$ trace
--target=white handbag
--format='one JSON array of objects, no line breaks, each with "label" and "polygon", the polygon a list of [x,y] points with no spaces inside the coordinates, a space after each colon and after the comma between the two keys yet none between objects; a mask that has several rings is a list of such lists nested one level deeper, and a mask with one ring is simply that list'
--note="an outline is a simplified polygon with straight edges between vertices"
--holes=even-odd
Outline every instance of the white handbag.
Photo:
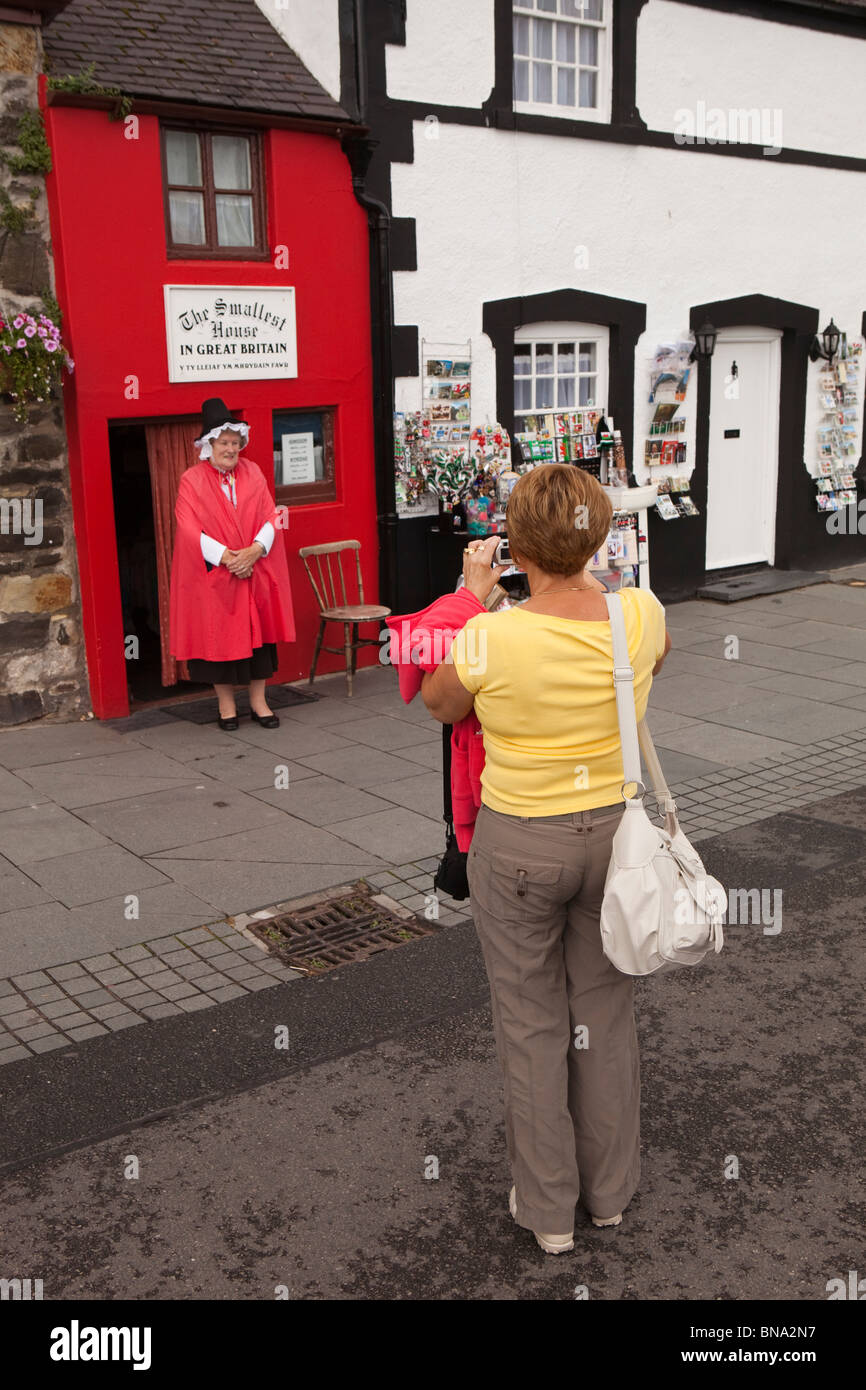
[{"label": "white handbag", "polygon": [[[638,729],[634,696],[634,672],[629,659],[622,603],[618,593],[605,594],[611,625],[614,659],[614,679],[625,783],[637,783],[637,793],[625,801],[625,811],[614,835],[601,912],[601,931],[604,954],[623,974],[640,977],[682,965],[698,964],[712,948],[718,953],[723,947],[722,925],[728,897],[720,882],[707,874],[700,857],[679,827],[676,805],[667,786],[649,731],[643,721]],[[652,823],[642,803],[647,790],[641,780],[640,750],[644,756],[652,786],[665,818],[664,831]]]}]

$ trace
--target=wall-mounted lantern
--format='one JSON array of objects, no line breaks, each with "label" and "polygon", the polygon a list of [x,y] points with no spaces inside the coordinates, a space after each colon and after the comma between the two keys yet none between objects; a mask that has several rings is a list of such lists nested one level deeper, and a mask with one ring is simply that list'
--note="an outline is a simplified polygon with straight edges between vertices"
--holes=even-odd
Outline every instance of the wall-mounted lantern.
[{"label": "wall-mounted lantern", "polygon": [[710,322],[706,321],[695,333],[695,343],[690,356],[690,361],[709,361],[714,353],[717,335],[717,331]]},{"label": "wall-mounted lantern", "polygon": [[820,339],[815,335],[809,350],[809,357],[814,362],[820,358],[824,359],[831,365],[838,350],[841,337],[840,331],[831,317],[830,323],[824,329]]}]

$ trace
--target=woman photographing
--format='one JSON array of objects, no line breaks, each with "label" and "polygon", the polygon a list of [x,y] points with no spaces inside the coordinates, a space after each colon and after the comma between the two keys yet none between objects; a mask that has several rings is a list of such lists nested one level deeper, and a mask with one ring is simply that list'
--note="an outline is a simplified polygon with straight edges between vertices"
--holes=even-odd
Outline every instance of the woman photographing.
[{"label": "woman photographing", "polygon": [[[504,1078],[506,1142],[514,1181],[508,1205],[518,1224],[533,1231],[543,1250],[557,1255],[573,1248],[575,1210],[579,1197],[597,1226],[618,1225],[639,1181],[639,1066],[631,978],[618,972],[603,954],[599,917],[614,833],[623,813],[623,767],[614,691],[611,631],[602,586],[585,568],[609,534],[612,504],[594,477],[569,464],[538,465],[518,480],[507,503],[507,530],[513,560],[527,575],[532,598],[503,612],[478,613],[460,630],[447,659],[421,681],[422,696],[433,717],[453,725],[473,709],[482,727],[485,754],[480,807],[466,862],[471,904],[489,979],[497,1051]],[[644,716],[652,680],[670,647],[661,604],[649,590],[624,589],[622,596],[638,720]],[[492,566],[499,536],[468,545],[463,564],[465,584],[483,604],[505,566]]]},{"label": "woman photographing", "polygon": [[191,680],[213,685],[219,704],[218,726],[227,732],[239,728],[233,688],[248,685],[252,720],[266,728],[278,728],[279,718],[271,712],[265,697],[266,680],[277,670],[277,641],[294,641],[295,629],[284,545],[276,539],[277,512],[264,476],[255,463],[240,456],[249,436],[249,425],[234,421],[222,400],[213,397],[203,403],[198,463],[185,472],[180,481],[175,511],[177,522],[170,591],[171,654],[187,661]]}]

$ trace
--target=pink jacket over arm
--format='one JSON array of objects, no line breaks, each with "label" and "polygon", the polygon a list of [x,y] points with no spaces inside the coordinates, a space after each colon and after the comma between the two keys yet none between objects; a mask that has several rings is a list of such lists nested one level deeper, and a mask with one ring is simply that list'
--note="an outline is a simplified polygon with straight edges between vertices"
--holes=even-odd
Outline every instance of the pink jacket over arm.
[{"label": "pink jacket over arm", "polygon": [[[462,587],[454,593],[446,594],[415,614],[388,617],[385,621],[391,632],[390,660],[397,670],[401,696],[407,704],[419,693],[423,674],[436,670],[448,652],[454,637],[470,618],[486,610],[480,599]],[[470,846],[476,817],[481,804],[481,775],[485,759],[482,731],[474,710],[453,726],[451,741],[451,784],[453,821],[458,848],[465,852]]]}]

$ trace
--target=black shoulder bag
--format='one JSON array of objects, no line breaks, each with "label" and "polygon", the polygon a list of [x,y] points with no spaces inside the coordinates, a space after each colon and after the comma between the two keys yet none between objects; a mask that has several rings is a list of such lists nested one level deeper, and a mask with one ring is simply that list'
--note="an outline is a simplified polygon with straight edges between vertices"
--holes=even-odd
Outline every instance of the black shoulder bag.
[{"label": "black shoulder bag", "polygon": [[446,849],[437,869],[434,879],[434,888],[459,901],[469,896],[469,889],[466,866],[467,854],[459,849],[454,831],[451,791],[451,744],[452,726],[443,724],[443,818],[446,824]]}]

